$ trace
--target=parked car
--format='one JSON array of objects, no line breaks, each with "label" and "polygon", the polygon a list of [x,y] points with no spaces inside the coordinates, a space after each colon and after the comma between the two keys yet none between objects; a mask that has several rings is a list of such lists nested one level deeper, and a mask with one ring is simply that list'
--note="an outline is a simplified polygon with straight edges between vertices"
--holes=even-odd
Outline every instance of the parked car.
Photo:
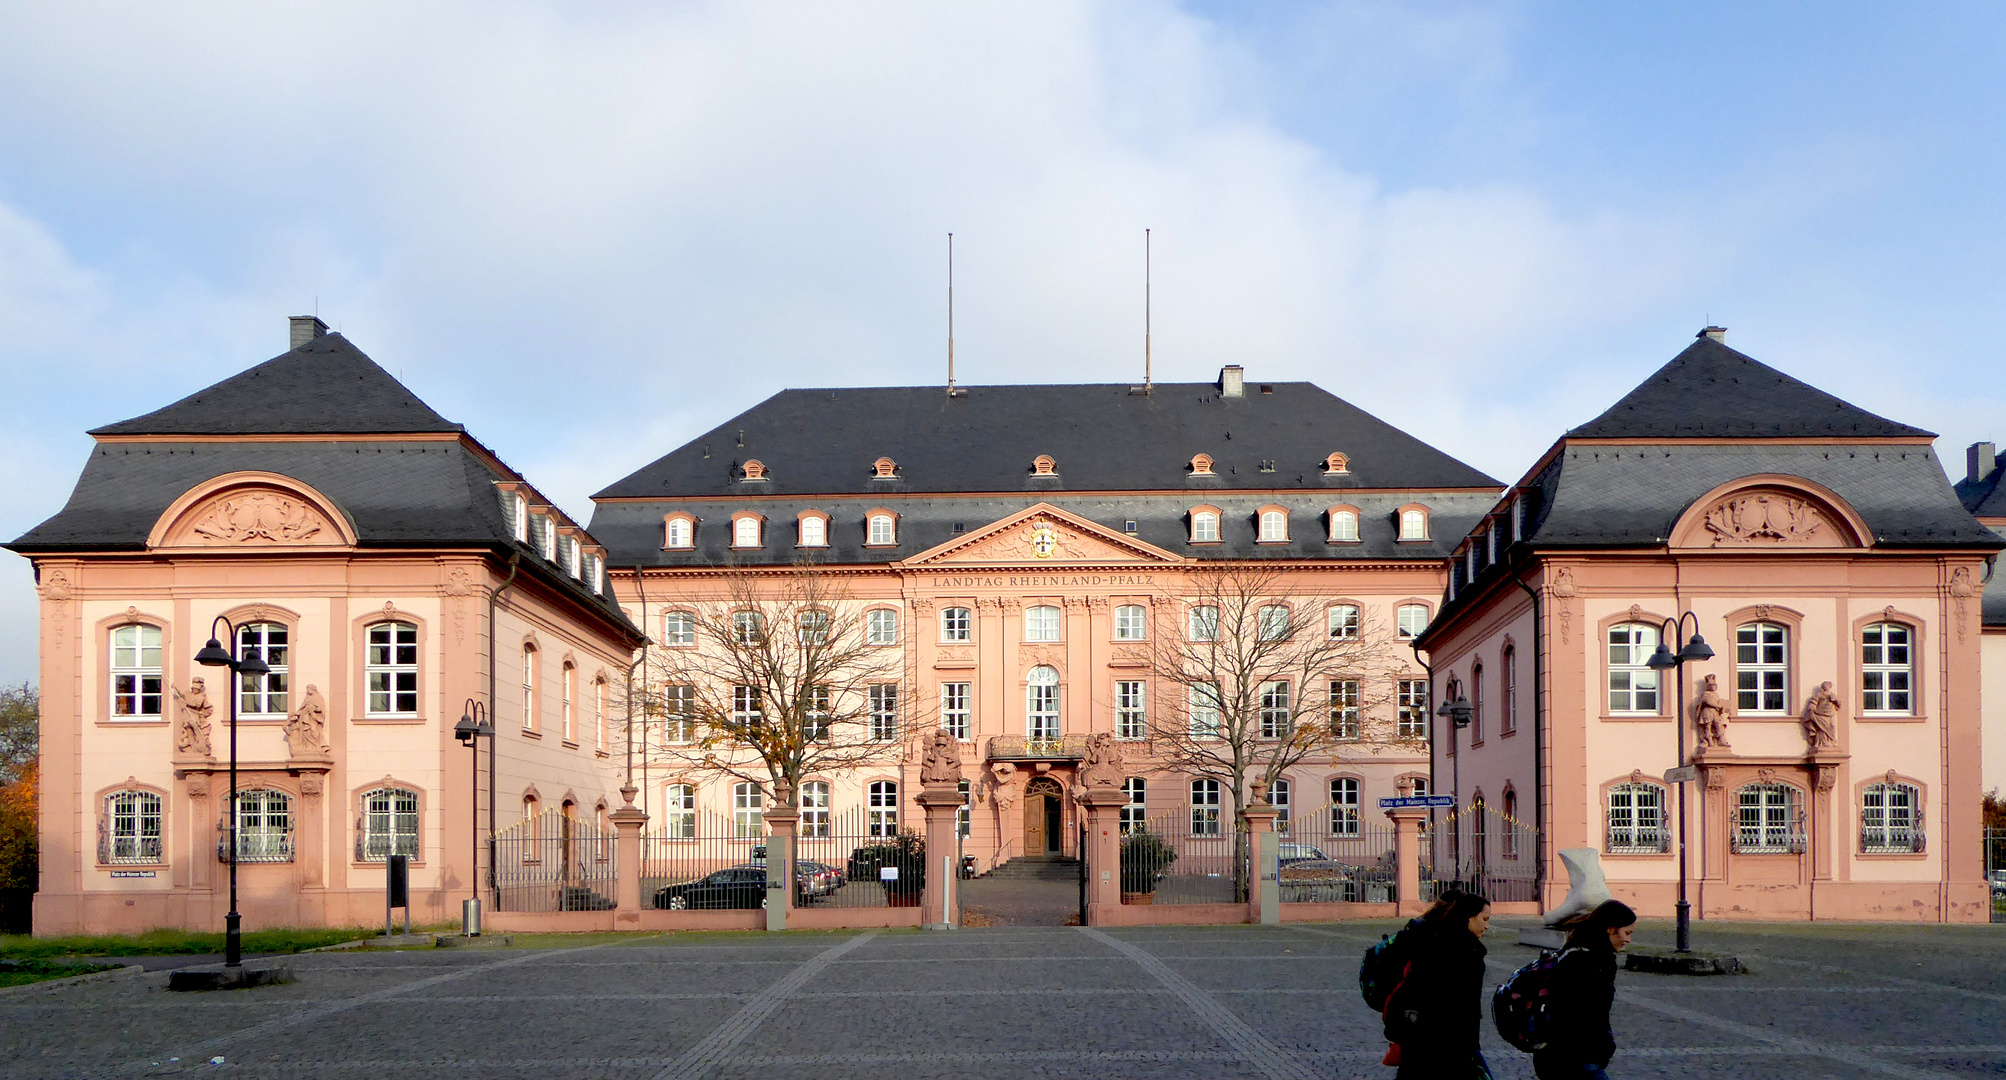
[{"label": "parked car", "polygon": [[1988,875],[1991,894],[1994,898],[2006,897],[2006,869],[1990,871]]},{"label": "parked car", "polygon": [[[764,863],[745,863],[719,870],[695,881],[662,887],[655,893],[655,908],[669,910],[703,909],[763,908],[766,900],[766,867]],[[797,861],[795,880],[797,904],[809,898],[807,887],[808,876]]]},{"label": "parked car", "polygon": [[1328,857],[1319,849],[1311,845],[1292,843],[1280,843],[1277,848],[1279,857],[1278,861],[1280,866],[1286,866],[1296,863],[1308,861],[1325,861]]},{"label": "parked car", "polygon": [[800,880],[800,895],[805,899],[819,898],[835,893],[843,884],[842,874],[833,867],[816,861],[796,859],[797,876]]}]

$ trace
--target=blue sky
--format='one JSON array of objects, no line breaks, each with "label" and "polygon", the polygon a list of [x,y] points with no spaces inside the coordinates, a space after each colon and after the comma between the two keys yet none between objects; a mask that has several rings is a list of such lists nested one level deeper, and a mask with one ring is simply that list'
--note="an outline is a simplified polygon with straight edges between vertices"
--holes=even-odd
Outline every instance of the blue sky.
[{"label": "blue sky", "polygon": [[[1938,451],[1957,463],[1967,442],[2006,435],[1996,362],[2002,331],[2006,7],[1976,4],[1318,4],[1030,3],[1009,5],[516,3],[107,5],[0,3],[0,376],[6,384],[0,532],[14,537],[59,508],[89,449],[84,429],[147,411],[282,350],[286,316],[314,310],[582,517],[590,492],[785,385],[930,383],[943,378],[942,236],[957,233],[957,356],[966,382],[1133,380],[1141,367],[1141,230],[1155,230],[1155,364],[1160,380],[1210,380],[1222,363],[1243,363],[1252,379],[1311,379],[1504,479],[1515,478],[1562,429],[1598,413],[1713,320],[1737,348],[1864,406],[1944,434]],[[36,617],[26,561],[0,555],[0,680],[33,678]]]}]

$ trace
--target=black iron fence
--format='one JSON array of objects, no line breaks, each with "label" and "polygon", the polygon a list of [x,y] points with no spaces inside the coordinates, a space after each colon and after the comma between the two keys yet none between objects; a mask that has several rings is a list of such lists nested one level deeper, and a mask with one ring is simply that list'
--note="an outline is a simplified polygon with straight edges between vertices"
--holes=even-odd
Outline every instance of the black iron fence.
[{"label": "black iron fence", "polygon": [[1286,833],[1278,836],[1277,844],[1281,901],[1285,903],[1320,902],[1358,902],[1381,903],[1396,901],[1395,830],[1390,824],[1361,819],[1355,807],[1335,806],[1290,819]]},{"label": "black iron fence", "polygon": [[613,909],[617,868],[615,833],[598,828],[593,822],[553,809],[504,829],[494,837],[494,911],[531,912],[609,910]]},{"label": "black iron fence", "polygon": [[938,870],[939,854],[925,860],[922,838],[882,812],[873,817],[862,807],[826,818],[804,819],[796,829],[797,906],[851,908],[864,907],[917,906],[928,869]]},{"label": "black iron fence", "polygon": [[1451,883],[1474,889],[1495,902],[1527,902],[1536,900],[1538,836],[1534,828],[1484,806],[1470,806],[1451,812],[1435,824],[1423,826],[1420,839],[1422,881],[1434,881],[1434,892]]},{"label": "black iron fence", "polygon": [[1984,839],[1986,878],[1991,904],[1991,922],[2006,923],[2006,828],[1993,827],[1985,830]]},{"label": "black iron fence", "polygon": [[1168,860],[1158,859],[1161,865],[1155,878],[1152,903],[1160,904],[1230,903],[1243,900],[1248,860],[1247,834],[1237,828],[1229,809],[1219,806],[1186,804],[1148,819],[1145,832],[1161,840]]}]

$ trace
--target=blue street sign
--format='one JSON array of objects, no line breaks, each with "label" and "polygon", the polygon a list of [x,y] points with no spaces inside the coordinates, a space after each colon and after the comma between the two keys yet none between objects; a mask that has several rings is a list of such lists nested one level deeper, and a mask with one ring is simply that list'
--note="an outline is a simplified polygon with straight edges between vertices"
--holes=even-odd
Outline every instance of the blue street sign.
[{"label": "blue street sign", "polygon": [[1378,800],[1379,807],[1383,809],[1410,808],[1446,808],[1455,806],[1455,797],[1446,795],[1382,798]]}]

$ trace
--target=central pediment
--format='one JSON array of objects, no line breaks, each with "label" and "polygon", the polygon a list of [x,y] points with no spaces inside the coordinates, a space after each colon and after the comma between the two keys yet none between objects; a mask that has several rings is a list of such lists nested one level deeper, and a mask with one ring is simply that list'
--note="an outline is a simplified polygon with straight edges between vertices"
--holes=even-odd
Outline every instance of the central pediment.
[{"label": "central pediment", "polygon": [[1041,502],[954,540],[915,555],[901,564],[911,567],[1079,566],[1121,564],[1176,565],[1187,561],[1180,556]]}]

